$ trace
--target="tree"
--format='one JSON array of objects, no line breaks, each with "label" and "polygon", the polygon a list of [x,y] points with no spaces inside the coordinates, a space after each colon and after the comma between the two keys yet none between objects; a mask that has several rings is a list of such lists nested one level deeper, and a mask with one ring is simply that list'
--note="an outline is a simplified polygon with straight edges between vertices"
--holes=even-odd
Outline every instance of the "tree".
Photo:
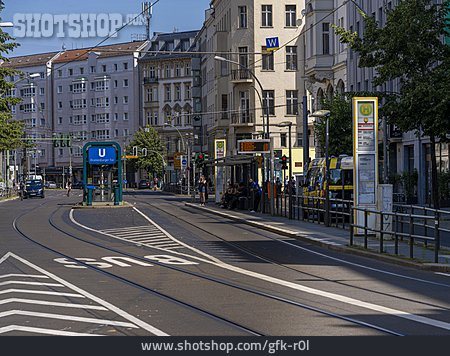
[{"label": "tree", "polygon": [[447,18],[449,10],[449,0],[444,0],[443,4],[437,5],[429,0],[403,0],[394,9],[387,12],[387,19],[385,27],[379,27],[374,18],[368,16],[360,8],[359,10],[365,20],[364,33],[361,39],[360,34],[336,27],[336,32],[341,38],[341,42],[346,43],[355,51],[360,54],[359,67],[374,67],[377,74],[373,81],[374,86],[381,85],[390,80],[399,79],[401,86],[399,93],[386,102],[385,112],[388,116],[389,121],[399,127],[403,132],[414,131],[419,135],[429,136],[431,144],[432,184],[432,198],[435,208],[439,207],[435,145],[438,140],[446,140],[450,125],[450,90],[450,47],[445,45],[443,38],[448,34],[449,22]]},{"label": "tree", "polygon": [[[338,156],[342,154],[352,155],[352,113],[351,94],[346,94],[345,96],[337,95],[330,99],[325,98],[322,104],[322,109],[328,110],[330,111],[329,124],[329,156]],[[325,120],[317,120],[314,125],[319,147],[321,152],[325,153],[326,128],[326,124]]]},{"label": "tree", "polygon": [[[0,66],[0,151],[15,149],[22,146],[22,139],[24,131],[24,124],[21,122],[11,120],[12,116],[11,110],[11,106],[19,104],[21,99],[10,96],[11,91],[14,87],[14,83],[9,82],[5,80],[6,77],[21,74],[20,72],[11,68]],[[19,44],[13,41],[12,37],[0,29],[0,62],[9,62],[9,59],[5,56],[19,46]],[[0,13],[4,7],[1,1],[0,4]]]},{"label": "tree", "polygon": [[[157,176],[161,176],[163,171],[163,162],[162,155],[164,150],[159,136],[157,132],[154,128],[148,126],[144,128],[141,128],[136,132],[132,141],[127,148],[127,152],[133,152],[134,147],[138,147],[138,159],[130,159],[130,165],[135,168],[144,170]],[[143,149],[147,149],[147,156],[142,155]]]}]

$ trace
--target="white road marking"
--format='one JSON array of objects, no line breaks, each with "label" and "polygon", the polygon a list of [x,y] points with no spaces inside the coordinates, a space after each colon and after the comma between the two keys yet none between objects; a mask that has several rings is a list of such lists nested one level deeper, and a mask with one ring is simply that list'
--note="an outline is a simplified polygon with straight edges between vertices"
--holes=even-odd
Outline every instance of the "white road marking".
[{"label": "white road marking", "polygon": [[0,275],[0,279],[2,278],[19,277],[30,278],[34,278],[38,279],[39,278],[48,279],[49,277],[42,275],[35,275],[17,274],[9,274],[5,275]]},{"label": "white road marking", "polygon": [[4,299],[0,300],[0,305],[2,305],[10,303],[23,303],[28,304],[45,305],[62,307],[82,309],[103,310],[107,310],[105,307],[92,305],[87,305],[67,303],[54,302],[39,300],[28,299],[18,298],[10,298],[8,299]]},{"label": "white road marking", "polygon": [[[157,336],[169,336],[168,334],[152,326],[124,311],[110,303],[100,298],[93,295],[55,275],[28,261],[27,260],[16,255],[11,252],[7,252],[0,260],[0,264],[11,257],[32,268],[42,274],[62,284],[68,288],[99,304],[100,306],[90,305],[86,305],[84,309],[109,310],[131,322]],[[51,302],[53,304],[48,304],[50,302],[23,299],[12,298],[10,299],[0,301],[0,304],[3,304],[17,302],[36,304],[52,305],[57,306],[63,306],[71,308],[77,308],[81,306],[77,304],[59,303]]]},{"label": "white road marking", "polygon": [[14,325],[10,325],[5,327],[0,328],[0,334],[5,333],[12,331],[19,331],[35,333],[52,335],[65,336],[101,336],[103,335],[71,332],[51,329],[39,328],[33,327],[29,327]]},{"label": "white road marking", "polygon": [[442,275],[450,277],[450,274],[448,273],[439,272],[435,272],[435,274]]},{"label": "white road marking", "polygon": [[36,290],[20,289],[8,289],[6,290],[0,291],[0,296],[1,294],[16,293],[39,294],[46,295],[65,296],[65,297],[86,298],[83,296],[78,294],[70,293],[66,293],[47,291]]},{"label": "white road marking", "polygon": [[[328,292],[283,280],[270,276],[247,270],[224,263],[218,259],[181,242],[179,242],[189,249],[197,251],[210,259],[214,259],[216,262],[206,261],[203,262],[241,274],[262,280],[279,285],[296,290],[330,299],[355,306],[406,319],[416,322],[429,325],[443,329],[450,330],[450,324],[443,321],[433,319],[391,308],[363,301],[337,294]],[[135,207],[132,208],[152,224],[157,227],[169,237],[177,242],[179,241],[161,227],[140,211]],[[70,217],[73,223],[92,231],[99,233],[99,231],[85,226],[75,221],[71,209]],[[336,260],[340,260],[320,253],[315,253]],[[365,268],[372,270],[372,268],[359,265]],[[395,275],[394,273],[386,272],[384,273]],[[282,239],[276,241],[284,242]],[[289,245],[296,246],[296,245],[288,243]],[[355,263],[347,262],[352,265]],[[299,246],[300,249],[305,249]],[[189,257],[194,258],[194,256]]]},{"label": "white road marking", "polygon": [[12,284],[30,285],[41,286],[60,287],[64,287],[64,286],[60,284],[50,283],[31,282],[24,281],[4,281],[6,282],[1,282],[0,285],[1,286]]},{"label": "white road marking", "polygon": [[84,322],[88,323],[101,324],[115,326],[131,328],[137,328],[139,327],[131,323],[101,319],[90,318],[67,315],[48,313],[34,312],[30,311],[14,310],[4,312],[0,312],[0,318],[16,315],[30,316],[53,319],[67,320],[79,322]]}]

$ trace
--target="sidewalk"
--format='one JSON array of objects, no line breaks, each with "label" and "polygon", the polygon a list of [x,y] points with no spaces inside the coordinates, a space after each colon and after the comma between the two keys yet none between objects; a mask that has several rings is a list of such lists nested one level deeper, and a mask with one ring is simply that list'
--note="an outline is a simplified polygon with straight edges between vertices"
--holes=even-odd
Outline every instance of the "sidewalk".
[{"label": "sidewalk", "polygon": [[396,264],[422,269],[445,272],[450,270],[450,251],[440,251],[439,256],[439,264],[432,263],[434,260],[434,249],[426,248],[421,244],[414,245],[414,260],[409,259],[409,246],[408,241],[399,241],[399,256],[394,256],[394,240],[385,238],[383,250],[386,253],[380,254],[379,249],[380,240],[374,237],[369,237],[367,250],[363,248],[364,240],[362,236],[354,236],[354,246],[349,246],[350,231],[317,224],[258,213],[251,213],[247,211],[222,209],[214,205],[213,203],[203,207],[195,203],[185,203],[186,206],[221,216],[226,218],[292,238],[302,240],[332,250],[360,255]]}]

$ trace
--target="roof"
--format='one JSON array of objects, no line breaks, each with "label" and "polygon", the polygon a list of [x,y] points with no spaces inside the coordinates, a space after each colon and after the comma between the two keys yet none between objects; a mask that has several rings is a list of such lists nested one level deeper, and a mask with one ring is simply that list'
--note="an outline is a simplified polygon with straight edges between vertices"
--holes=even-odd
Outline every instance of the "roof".
[{"label": "roof", "polygon": [[27,67],[44,65],[59,53],[57,52],[49,52],[47,53],[43,53],[31,55],[14,57],[9,58],[9,62],[5,62],[0,65],[3,67],[15,67],[13,68],[22,67]]},{"label": "roof", "polygon": [[[196,37],[199,31],[200,30],[195,30],[191,31],[180,32],[166,33],[156,33],[152,40],[150,49],[153,53],[147,53],[139,60],[144,61],[152,61],[165,59],[184,58],[190,58],[193,56],[191,52],[192,52],[195,46],[193,41]],[[180,42],[168,53],[164,51],[168,51],[168,43],[174,43],[175,39]],[[181,45],[183,41],[189,41],[189,46],[187,49],[183,49]],[[154,51],[160,51],[164,53],[154,53]],[[161,41],[162,45],[160,46]]]},{"label": "roof", "polygon": [[62,63],[74,61],[79,61],[86,60],[90,52],[94,52],[98,53],[100,58],[106,57],[123,56],[135,51],[139,49],[146,41],[135,41],[133,42],[129,42],[111,45],[101,46],[93,48],[86,48],[73,50],[69,50],[61,53],[59,57],[52,62],[55,63]]}]

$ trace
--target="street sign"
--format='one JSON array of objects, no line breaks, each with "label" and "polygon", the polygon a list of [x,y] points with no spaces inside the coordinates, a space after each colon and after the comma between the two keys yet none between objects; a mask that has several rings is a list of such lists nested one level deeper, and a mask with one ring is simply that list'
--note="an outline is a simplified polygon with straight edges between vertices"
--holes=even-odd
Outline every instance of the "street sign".
[{"label": "street sign", "polygon": [[266,47],[267,51],[271,51],[278,50],[279,48],[279,38],[277,37],[273,37],[271,38],[266,38]]},{"label": "street sign", "polygon": [[[354,166],[354,203],[357,208],[361,208],[376,209],[377,205],[378,175],[378,98],[374,97],[359,97],[353,99],[353,124],[354,130],[353,134]],[[364,220],[364,215],[361,211],[357,211],[355,215],[355,225],[362,225]],[[368,222],[369,228],[375,228],[376,220],[376,215],[370,215]],[[363,233],[363,229],[357,229],[355,233],[359,234]]]},{"label": "street sign", "polygon": [[102,164],[111,165],[117,163],[117,152],[115,147],[94,147],[96,146],[88,148],[88,160],[89,164],[96,165],[104,165]]},{"label": "street sign", "polygon": [[174,154],[174,168],[178,170],[182,169],[181,168],[181,159],[180,159],[182,155],[182,153],[181,152],[177,152],[175,153]]},{"label": "street sign", "polygon": [[186,170],[187,166],[187,160],[185,156],[181,156],[181,168],[182,170]]},{"label": "street sign", "polygon": [[261,139],[257,140],[239,140],[238,143],[238,153],[241,154],[245,154],[266,153],[270,153],[270,140],[264,139]]}]

